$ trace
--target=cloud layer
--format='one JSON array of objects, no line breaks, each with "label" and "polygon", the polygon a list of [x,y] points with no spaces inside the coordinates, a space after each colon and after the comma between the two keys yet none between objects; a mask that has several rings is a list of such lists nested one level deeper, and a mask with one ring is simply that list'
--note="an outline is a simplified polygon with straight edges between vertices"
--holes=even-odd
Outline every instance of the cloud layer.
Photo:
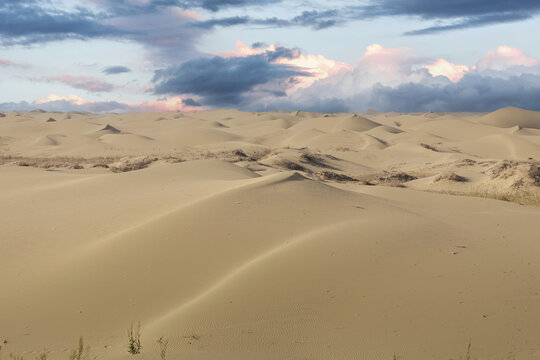
[{"label": "cloud layer", "polygon": [[[474,64],[468,65],[455,64],[443,58],[435,59],[417,55],[409,48],[386,48],[377,44],[369,45],[355,67],[318,55],[306,54],[298,49],[258,43],[250,47],[238,41],[235,49],[212,57],[195,58],[155,72],[153,91],[155,95],[169,97],[164,99],[137,103],[112,101],[90,101],[76,95],[51,95],[31,103],[0,103],[1,110],[23,110],[38,106],[48,109],[68,111],[76,110],[101,112],[106,111],[171,111],[223,107],[254,111],[269,110],[304,110],[326,112],[348,111],[359,112],[371,108],[383,111],[489,111],[505,106],[516,106],[540,111],[540,61],[515,48],[503,46],[488,52]],[[61,82],[74,88],[94,92],[109,92],[114,85],[92,78],[62,75],[42,78],[41,81]]]}]

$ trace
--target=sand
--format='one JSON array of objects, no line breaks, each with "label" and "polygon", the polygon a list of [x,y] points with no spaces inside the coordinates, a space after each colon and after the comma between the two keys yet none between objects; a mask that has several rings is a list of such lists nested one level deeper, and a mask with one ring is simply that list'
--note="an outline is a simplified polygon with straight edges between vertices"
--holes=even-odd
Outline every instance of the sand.
[{"label": "sand", "polygon": [[135,358],[160,359],[157,338],[168,338],[167,359],[223,360],[390,359],[535,359],[540,358],[540,242],[536,224],[540,216],[540,114],[507,107],[492,113],[402,114],[371,111],[361,114],[324,114],[300,112],[246,113],[228,109],[192,113],[88,114],[83,113],[7,112],[0,122],[0,354],[6,360],[10,353],[34,360],[46,349],[49,359],[68,359],[81,335],[90,347],[90,358],[129,360],[127,328],[141,322],[142,353]]}]

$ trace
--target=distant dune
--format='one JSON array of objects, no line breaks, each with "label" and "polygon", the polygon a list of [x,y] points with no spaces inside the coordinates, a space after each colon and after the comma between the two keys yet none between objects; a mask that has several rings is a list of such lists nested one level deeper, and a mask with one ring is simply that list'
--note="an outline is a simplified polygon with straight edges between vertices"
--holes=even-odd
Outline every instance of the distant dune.
[{"label": "distant dune", "polygon": [[[0,356],[8,360],[10,352],[33,360],[46,348],[49,360],[68,359],[81,335],[90,347],[90,359],[160,359],[157,338],[169,339],[167,359],[221,360],[496,359],[535,359],[540,356],[538,290],[540,282],[540,246],[537,225],[540,213],[540,113],[507,107],[488,114],[419,113],[405,114],[369,111],[362,114],[291,112],[251,113],[228,110],[188,113],[98,114],[29,112],[0,114]],[[141,321],[142,354],[134,357],[127,352],[127,328]]]},{"label": "distant dune", "polygon": [[494,126],[508,128],[516,126],[523,128],[529,128],[540,129],[540,112],[521,109],[513,107],[506,107],[493,112],[481,117],[479,121],[482,123]]}]

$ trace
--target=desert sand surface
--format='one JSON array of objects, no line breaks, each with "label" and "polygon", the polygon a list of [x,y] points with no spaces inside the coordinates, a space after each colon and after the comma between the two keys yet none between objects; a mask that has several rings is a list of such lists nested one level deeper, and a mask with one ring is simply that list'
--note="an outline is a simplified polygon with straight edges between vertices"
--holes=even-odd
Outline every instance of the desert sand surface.
[{"label": "desert sand surface", "polygon": [[[90,359],[160,359],[157,338],[168,338],[167,359],[221,360],[478,359],[539,359],[540,351],[540,113],[514,108],[504,108],[491,113],[381,113],[377,112],[325,114],[301,112],[250,113],[228,110],[187,113],[106,114],[35,112],[8,112],[0,116],[0,354],[5,360],[12,354],[33,360],[46,350],[50,359],[68,359],[81,337],[90,348]],[[141,322],[142,353],[129,355],[127,328]]]}]

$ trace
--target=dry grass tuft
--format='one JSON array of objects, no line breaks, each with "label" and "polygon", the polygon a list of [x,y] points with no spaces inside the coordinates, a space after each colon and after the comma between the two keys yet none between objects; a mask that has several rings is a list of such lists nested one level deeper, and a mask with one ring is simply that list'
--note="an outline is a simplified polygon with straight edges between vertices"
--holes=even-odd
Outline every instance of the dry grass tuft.
[{"label": "dry grass tuft", "polygon": [[422,143],[419,145],[429,150],[436,152],[440,152],[441,151],[436,148],[428,144]]},{"label": "dry grass tuft", "polygon": [[138,157],[136,158],[124,158],[117,162],[112,164],[109,164],[109,168],[112,172],[117,173],[127,172],[132,171],[143,169],[148,167],[148,166],[159,159],[156,157]]},{"label": "dry grass tuft", "polygon": [[305,153],[301,153],[299,156],[299,160],[302,162],[313,166],[325,168],[329,168],[333,169],[335,168],[327,164],[326,163],[322,155],[318,154]]},{"label": "dry grass tuft", "polygon": [[69,360],[90,360],[90,348],[89,346],[85,346],[84,343],[83,337],[79,338],[78,348],[74,349],[71,354],[69,358]]},{"label": "dry grass tuft", "polygon": [[91,167],[103,167],[120,159],[116,157],[98,157],[90,158],[74,157],[62,156],[46,158],[44,157],[26,157],[7,155],[0,155],[0,165],[7,164],[13,164],[24,167],[33,167],[47,169],[56,168],[60,168],[83,169],[85,164]]},{"label": "dry grass tuft", "polygon": [[459,175],[454,172],[446,172],[441,174],[440,174],[434,178],[434,182],[446,181],[455,182],[467,182],[468,180],[467,178]]},{"label": "dry grass tuft", "polygon": [[363,184],[368,185],[379,185],[397,187],[404,187],[404,183],[417,179],[417,177],[404,172],[384,172],[383,174],[379,174],[364,176],[359,179]]},{"label": "dry grass tuft", "polygon": [[359,180],[344,174],[340,174],[332,171],[327,170],[323,170],[323,171],[318,172],[314,175],[321,180],[326,181],[347,182],[358,182]]},{"label": "dry grass tuft", "polygon": [[141,343],[140,322],[138,322],[136,330],[135,328],[134,330],[133,323],[131,323],[131,327],[129,328],[127,333],[128,337],[128,352],[133,355],[140,354],[141,349],[142,347]]},{"label": "dry grass tuft", "polygon": [[160,348],[160,356],[162,360],[165,360],[166,356],[167,349],[168,345],[168,339],[161,337],[157,340],[157,342]]},{"label": "dry grass tuft", "polygon": [[275,165],[275,166],[289,170],[296,171],[308,172],[308,169],[301,165],[295,162],[291,161],[287,159],[278,159],[272,164]]}]

